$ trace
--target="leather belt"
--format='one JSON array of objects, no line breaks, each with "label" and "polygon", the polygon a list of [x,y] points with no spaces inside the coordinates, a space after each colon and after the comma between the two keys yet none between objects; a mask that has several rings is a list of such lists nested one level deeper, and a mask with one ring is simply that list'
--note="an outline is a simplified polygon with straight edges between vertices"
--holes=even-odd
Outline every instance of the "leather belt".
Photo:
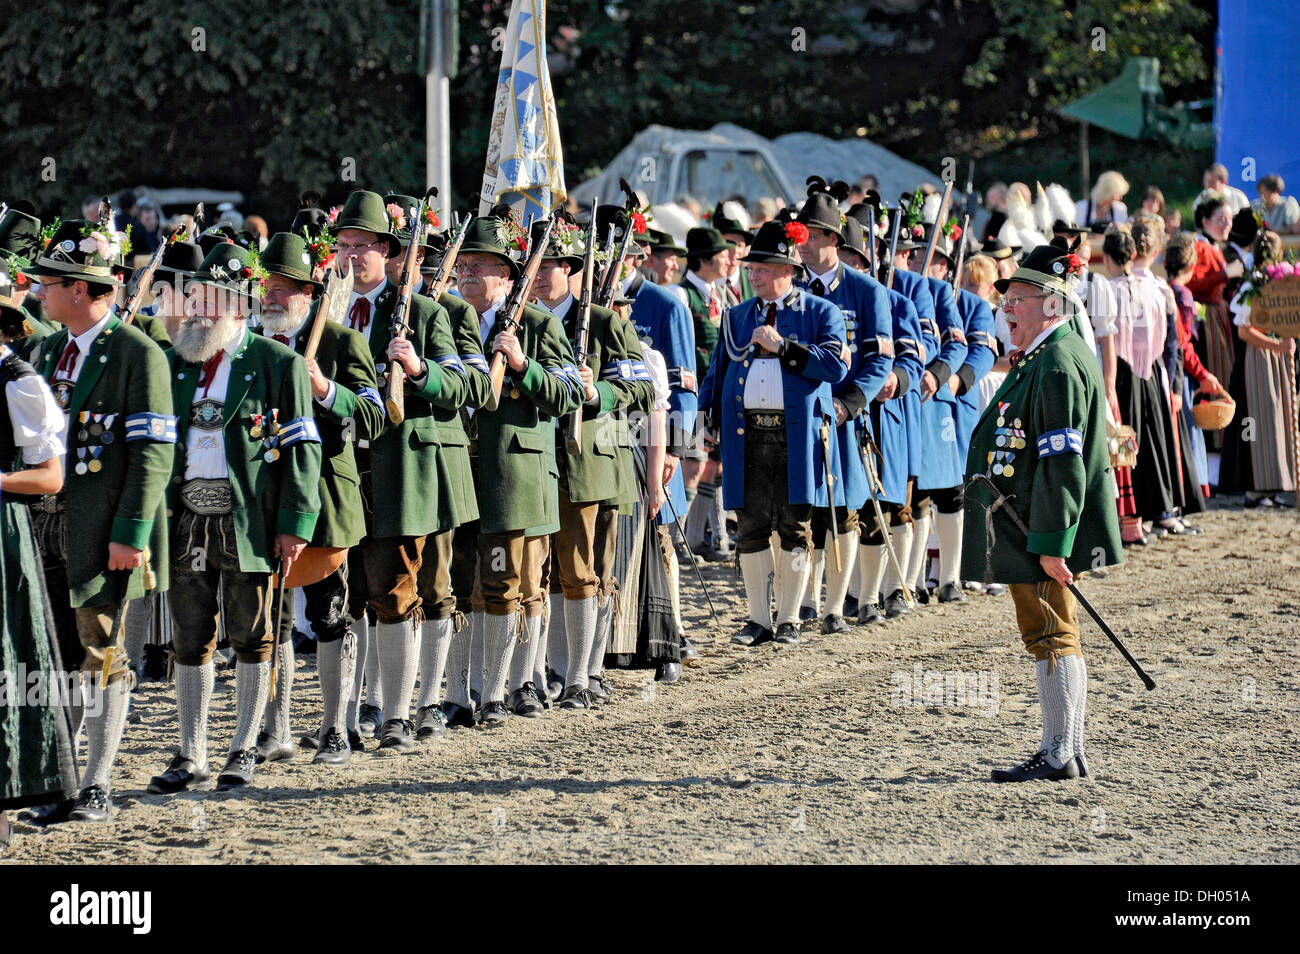
[{"label": "leather belt", "polygon": [[39,512],[53,514],[65,513],[65,499],[62,493],[42,495],[30,501],[30,509]]},{"label": "leather belt", "polygon": [[228,480],[218,479],[194,479],[182,484],[180,491],[181,499],[187,509],[199,516],[226,515],[232,511],[232,490]]},{"label": "leather belt", "polygon": [[783,411],[746,411],[746,422],[749,427],[764,429],[776,429],[785,427],[785,415]]}]

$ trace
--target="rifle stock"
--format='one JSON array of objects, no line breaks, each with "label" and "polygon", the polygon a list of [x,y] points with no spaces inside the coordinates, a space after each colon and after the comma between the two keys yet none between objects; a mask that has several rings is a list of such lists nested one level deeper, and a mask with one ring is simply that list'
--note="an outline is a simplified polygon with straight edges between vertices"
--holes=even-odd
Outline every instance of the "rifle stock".
[{"label": "rifle stock", "polygon": [[950,179],[946,184],[936,220],[931,230],[923,266],[919,273],[924,277],[929,277],[929,268],[932,261],[937,242],[950,201],[954,183]]},{"label": "rifle stock", "polygon": [[[421,200],[418,207],[408,210],[412,217],[411,236],[404,257],[399,280],[398,297],[393,316],[393,339],[405,340],[409,329],[408,320],[415,278],[417,249],[422,242],[425,228],[424,214],[428,203],[428,194]],[[407,374],[400,362],[393,360],[389,366],[388,390],[385,403],[389,419],[394,424],[401,424],[404,420],[404,390]]]},{"label": "rifle stock", "polygon": [[[593,289],[593,275],[595,260],[596,226],[596,211],[599,200],[593,199],[587,244],[584,251],[583,284],[575,346],[575,363],[579,368],[586,362]],[[581,456],[583,407],[581,405],[571,413],[567,449],[572,454]]]}]

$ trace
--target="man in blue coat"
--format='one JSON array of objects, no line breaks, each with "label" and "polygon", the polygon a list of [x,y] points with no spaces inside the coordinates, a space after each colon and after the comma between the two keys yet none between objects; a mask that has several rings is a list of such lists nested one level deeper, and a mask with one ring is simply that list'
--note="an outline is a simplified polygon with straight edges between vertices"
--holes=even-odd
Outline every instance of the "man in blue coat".
[{"label": "man in blue coat", "polygon": [[[745,260],[757,296],[729,310],[724,316],[709,373],[701,389],[700,399],[721,435],[724,504],[738,511],[740,563],[749,605],[749,622],[732,641],[745,646],[773,640],[788,644],[798,644],[797,609],[808,577],[812,507],[831,507],[845,503],[840,485],[828,494],[824,456],[818,434],[823,419],[834,419],[832,388],[846,376],[844,319],[837,306],[795,288],[794,279],[802,266],[782,223],[768,222],[761,228]],[[774,634],[766,583],[774,568],[769,539],[774,524],[780,539],[778,610]],[[839,471],[838,442],[830,442],[832,474]]]},{"label": "man in blue coat", "polygon": [[845,228],[861,228],[856,221],[842,222],[836,196],[814,184],[795,222],[804,226],[808,235],[800,247],[800,256],[810,279],[799,285],[816,296],[837,305],[844,318],[847,342],[848,374],[832,389],[840,470],[836,475],[841,482],[846,504],[833,510],[838,536],[838,555],[825,556],[825,543],[832,510],[815,508],[812,519],[813,544],[817,551],[808,587],[815,594],[820,587],[821,570],[824,564],[827,576],[826,602],[822,614],[822,631],[828,633],[844,631],[843,607],[853,569],[859,534],[859,510],[866,504],[869,486],[861,451],[862,430],[868,426],[869,416],[863,412],[889,388],[896,390],[898,381],[891,383],[894,367],[893,327],[888,292],[879,282],[840,263],[837,249],[845,240]]}]

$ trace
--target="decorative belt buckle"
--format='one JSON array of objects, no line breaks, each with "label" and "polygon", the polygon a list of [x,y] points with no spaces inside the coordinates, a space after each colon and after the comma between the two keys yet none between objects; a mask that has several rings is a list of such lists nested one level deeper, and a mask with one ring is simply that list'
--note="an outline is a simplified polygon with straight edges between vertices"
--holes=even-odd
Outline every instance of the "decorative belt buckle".
[{"label": "decorative belt buckle", "polygon": [[214,479],[193,479],[183,484],[180,492],[181,498],[186,507],[198,516],[226,515],[232,511],[232,492],[230,483],[226,480]]}]

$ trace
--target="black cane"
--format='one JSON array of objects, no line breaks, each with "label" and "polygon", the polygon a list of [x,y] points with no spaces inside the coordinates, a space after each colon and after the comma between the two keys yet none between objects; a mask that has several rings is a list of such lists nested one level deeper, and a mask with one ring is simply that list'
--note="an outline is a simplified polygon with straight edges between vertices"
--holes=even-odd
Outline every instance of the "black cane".
[{"label": "black cane", "polygon": [[[1066,586],[1136,672],[1148,691],[1155,689],[1155,683],[1129,651],[1075,584],[1071,582]],[[995,510],[1000,507],[1006,511],[1015,525],[1028,538],[1029,530],[1016,510],[1010,504],[1010,498],[1002,494],[986,474],[975,474],[970,481],[971,485],[981,481],[986,484],[995,497],[995,501],[990,509]]]},{"label": "black cane", "polygon": [[268,698],[273,701],[275,697],[275,684],[278,666],[278,651],[279,639],[283,618],[287,571],[286,561],[282,555],[279,560],[277,576],[277,609],[272,644],[272,665]]}]

